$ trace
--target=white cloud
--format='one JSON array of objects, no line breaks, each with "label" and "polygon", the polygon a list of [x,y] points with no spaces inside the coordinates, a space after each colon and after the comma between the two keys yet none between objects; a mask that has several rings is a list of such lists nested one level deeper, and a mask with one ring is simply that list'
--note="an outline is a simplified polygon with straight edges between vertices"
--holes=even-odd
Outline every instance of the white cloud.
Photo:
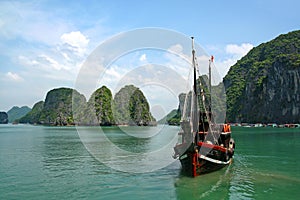
[{"label": "white cloud", "polygon": [[240,45],[235,44],[231,44],[227,45],[225,49],[227,54],[232,54],[240,58],[246,55],[253,47],[253,45],[249,43],[244,43]]},{"label": "white cloud", "polygon": [[61,36],[61,40],[65,43],[66,43],[72,46],[79,47],[84,47],[88,45],[89,42],[89,38],[88,40],[80,31],[76,31],[74,32],[66,33]]},{"label": "white cloud", "polygon": [[17,74],[12,72],[7,72],[6,75],[6,77],[10,79],[10,80],[17,81],[23,81],[23,78]]},{"label": "white cloud", "polygon": [[43,54],[44,55],[40,55],[39,57],[42,62],[44,65],[52,67],[52,69],[58,70],[58,71],[62,69],[63,68],[57,61],[52,58],[48,56]]},{"label": "white cloud", "polygon": [[[42,78],[46,82],[59,81],[63,82],[68,81],[73,81],[80,67],[81,63],[73,62],[69,62],[55,54],[51,54],[50,52],[46,52],[47,54],[42,54],[35,56],[35,54],[32,56],[26,56],[22,55],[18,57],[19,64],[22,66],[22,73],[25,77],[26,80],[36,80],[37,82],[37,77]],[[47,55],[49,53],[50,55]]]},{"label": "white cloud", "polygon": [[19,56],[18,57],[18,58],[20,62],[20,64],[29,66],[38,65],[39,63],[38,61],[33,59],[34,60],[32,60],[25,56],[21,55]]},{"label": "white cloud", "polygon": [[67,60],[65,61],[71,61],[71,59],[68,55],[67,53],[63,52],[61,52],[61,53],[64,58],[65,59]]},{"label": "white cloud", "polygon": [[215,83],[218,83],[222,81],[222,78],[224,78],[228,72],[231,66],[235,64],[237,60],[236,59],[228,58],[224,60],[220,60],[216,59],[215,62],[215,69],[218,71],[219,77],[217,78]]},{"label": "white cloud", "polygon": [[[211,45],[207,46],[207,48],[212,56],[213,54],[215,58],[213,65],[213,72],[212,76],[213,80],[213,84],[217,84],[222,81],[222,80],[228,72],[231,66],[235,64],[239,59],[247,54],[253,47],[253,45],[248,43],[244,43],[240,44],[230,44],[225,46]],[[171,68],[175,70],[185,78],[187,79],[190,75],[191,71],[191,67],[189,68],[190,63],[192,59],[191,56],[183,53],[183,48],[179,43],[168,48],[169,53],[166,53],[166,57],[169,61],[167,65]],[[205,53],[199,54],[202,52],[196,52],[197,56],[197,61],[199,68],[200,74],[208,74],[208,68],[210,56],[206,55]],[[174,54],[179,54],[179,57]]]},{"label": "white cloud", "polygon": [[144,55],[140,56],[139,60],[142,61],[146,61],[147,57],[146,59],[146,54],[142,54]]},{"label": "white cloud", "polygon": [[31,69],[37,70],[37,69],[49,71],[54,70],[52,69],[59,71],[63,69],[67,70],[70,68],[66,66],[65,66],[57,61],[51,57],[45,54],[41,54],[33,59],[29,57],[23,56],[25,55],[21,55],[18,57],[20,64],[22,64],[24,66],[31,66],[36,67]]},{"label": "white cloud", "polygon": [[182,45],[178,44],[172,46],[167,50],[173,52],[174,52],[178,54],[181,54],[183,50],[183,49]]},{"label": "white cloud", "polygon": [[73,32],[73,31],[69,33],[64,33],[60,38],[63,43],[64,44],[65,44],[69,47],[68,49],[73,51],[79,55],[83,56],[86,51],[86,48],[89,42],[89,38],[88,40],[80,31],[77,31]]},{"label": "white cloud", "polygon": [[113,94],[115,94],[119,88],[117,89],[116,90],[117,86],[122,78],[124,79],[124,77],[129,71],[129,69],[127,68],[121,67],[117,65],[112,65],[112,66],[104,70],[103,75],[101,75],[97,81],[97,87],[102,87],[100,86],[105,85],[110,88]]},{"label": "white cloud", "polygon": [[118,66],[114,66],[110,68],[109,68],[105,71],[105,75],[111,76],[113,78],[118,79],[122,77],[122,75],[120,73],[120,68]]},{"label": "white cloud", "polygon": [[180,44],[176,44],[171,46],[167,49],[167,51],[164,55],[165,62],[164,65],[172,69],[186,79],[188,79],[190,68],[191,70],[191,56],[183,53],[183,46]]},{"label": "white cloud", "polygon": [[229,44],[225,46],[211,45],[207,46],[207,47],[211,54],[215,56],[215,61],[214,63],[216,68],[215,68],[220,76],[220,78],[218,78],[218,81],[222,81],[222,80],[228,72],[231,66],[232,66],[240,59],[244,56],[254,47],[252,44],[248,43],[244,43],[240,44]]}]

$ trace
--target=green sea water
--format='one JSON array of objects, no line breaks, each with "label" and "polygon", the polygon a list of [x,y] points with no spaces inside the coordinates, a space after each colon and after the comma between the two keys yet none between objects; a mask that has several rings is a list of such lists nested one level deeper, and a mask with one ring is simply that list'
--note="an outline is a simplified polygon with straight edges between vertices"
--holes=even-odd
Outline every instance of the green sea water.
[{"label": "green sea water", "polygon": [[[140,173],[124,172],[113,169],[101,162],[86,149],[79,136],[75,127],[52,127],[21,125],[0,125],[0,199],[145,199],[248,199],[300,199],[300,129],[274,128],[254,128],[232,127],[233,135],[236,142],[236,150],[233,164],[218,171],[195,178],[191,178],[181,175],[179,161],[174,161],[167,166],[151,172]],[[152,135],[160,127],[127,127],[125,131],[137,134],[141,132],[150,136],[143,138],[126,136],[116,127],[103,128],[104,132],[113,143],[129,151],[137,152],[141,151],[154,150],[164,145],[167,140],[178,131],[178,127],[165,126],[163,130]],[[126,163],[136,162],[136,165],[127,165],[135,168],[128,171],[133,171],[140,166],[137,158],[123,157],[122,161],[126,167]],[[87,131],[95,132],[95,127],[83,127]],[[104,142],[100,146],[106,151]]]}]

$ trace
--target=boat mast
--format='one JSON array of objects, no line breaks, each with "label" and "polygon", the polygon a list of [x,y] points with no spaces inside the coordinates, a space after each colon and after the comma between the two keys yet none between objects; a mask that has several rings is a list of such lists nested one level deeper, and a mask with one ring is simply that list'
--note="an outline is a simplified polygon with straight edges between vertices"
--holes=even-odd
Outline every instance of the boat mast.
[{"label": "boat mast", "polygon": [[[192,116],[191,124],[193,136],[194,139],[196,135],[196,142],[198,143],[198,133],[199,123],[198,102],[197,87],[196,62],[195,50],[194,43],[194,37],[191,37],[192,41],[192,62],[194,70],[194,77],[193,75],[194,80],[193,90],[194,90],[192,94],[192,103],[191,118]],[[195,141],[195,140],[193,140],[193,144]]]},{"label": "boat mast", "polygon": [[213,57],[212,55],[210,60],[209,58],[209,92],[210,96],[209,101],[209,113],[211,114],[212,99],[212,83],[211,68],[211,62],[213,62]]},{"label": "boat mast", "polygon": [[195,56],[194,41],[194,37],[191,37],[192,41],[192,61],[194,72],[194,92],[197,98],[197,94],[196,79],[196,69]]}]

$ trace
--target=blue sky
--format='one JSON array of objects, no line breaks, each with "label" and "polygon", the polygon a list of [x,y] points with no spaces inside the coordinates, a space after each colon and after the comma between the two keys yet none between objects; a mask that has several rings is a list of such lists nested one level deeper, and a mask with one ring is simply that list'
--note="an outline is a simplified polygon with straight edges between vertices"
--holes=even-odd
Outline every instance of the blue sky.
[{"label": "blue sky", "polygon": [[[44,100],[47,91],[53,88],[62,87],[73,87],[80,68],[87,57],[99,44],[116,34],[134,29],[148,27],[156,27],[174,30],[186,35],[196,37],[196,42],[202,46],[207,53],[215,55],[215,64],[222,78],[230,67],[253,47],[270,40],[281,34],[299,29],[300,16],[298,11],[300,4],[297,0],[280,1],[276,0],[262,0],[242,1],[238,0],[216,1],[186,1],[180,0],[166,1],[97,1],[58,1],[54,0],[48,1],[10,1],[1,0],[0,5],[0,100],[0,110],[7,111],[13,106],[21,106],[25,105],[32,107],[37,101]],[[146,61],[146,53],[137,56],[139,60]],[[117,78],[121,73],[112,68],[110,73],[114,73]],[[166,110],[176,106],[175,100]],[[161,109],[156,98],[157,109]],[[148,60],[151,55],[147,55]]]}]

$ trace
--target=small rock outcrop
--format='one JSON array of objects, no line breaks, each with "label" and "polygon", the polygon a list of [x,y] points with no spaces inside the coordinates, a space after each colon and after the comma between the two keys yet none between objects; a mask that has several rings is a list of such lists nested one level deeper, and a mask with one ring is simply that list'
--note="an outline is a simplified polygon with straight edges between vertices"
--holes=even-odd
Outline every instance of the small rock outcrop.
[{"label": "small rock outcrop", "polygon": [[0,112],[0,124],[7,124],[8,122],[8,114],[5,112]]}]

